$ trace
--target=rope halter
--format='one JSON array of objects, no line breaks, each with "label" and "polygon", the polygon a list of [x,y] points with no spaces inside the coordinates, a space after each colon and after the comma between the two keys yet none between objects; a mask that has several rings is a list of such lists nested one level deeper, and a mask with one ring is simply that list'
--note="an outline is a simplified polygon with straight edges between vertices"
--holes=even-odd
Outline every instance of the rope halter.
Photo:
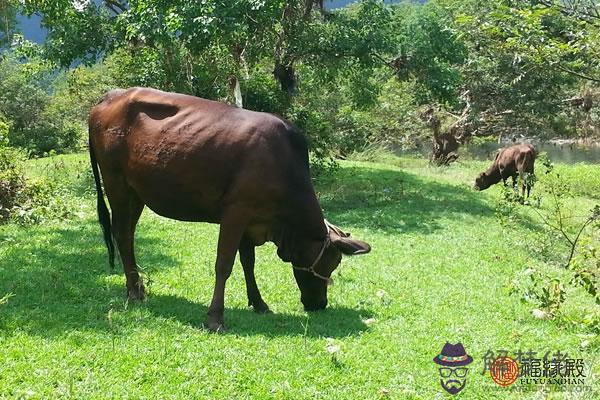
[{"label": "rope halter", "polygon": [[324,276],[318,273],[313,268],[318,264],[322,257],[326,249],[331,242],[329,234],[330,230],[329,226],[326,223],[327,232],[326,237],[320,250],[316,258],[310,267],[306,268],[307,267],[300,267],[292,265],[294,269],[295,269],[312,273],[312,275],[326,281],[327,285],[333,285],[333,279],[329,277]]}]

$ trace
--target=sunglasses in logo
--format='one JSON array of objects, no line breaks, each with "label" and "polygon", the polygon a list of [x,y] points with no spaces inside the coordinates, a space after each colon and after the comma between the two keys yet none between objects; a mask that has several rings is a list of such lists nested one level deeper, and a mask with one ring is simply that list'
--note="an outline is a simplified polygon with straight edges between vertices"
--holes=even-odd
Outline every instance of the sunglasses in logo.
[{"label": "sunglasses in logo", "polygon": [[440,374],[442,378],[448,378],[454,375],[459,378],[464,378],[467,374],[468,372],[468,368],[447,368],[441,367],[440,369],[439,367]]}]

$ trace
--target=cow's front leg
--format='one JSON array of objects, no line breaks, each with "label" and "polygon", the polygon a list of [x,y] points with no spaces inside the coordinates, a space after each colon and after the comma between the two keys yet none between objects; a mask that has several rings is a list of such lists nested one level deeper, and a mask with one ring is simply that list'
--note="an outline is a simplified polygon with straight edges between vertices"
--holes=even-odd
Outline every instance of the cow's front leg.
[{"label": "cow's front leg", "polygon": [[223,218],[221,222],[218,243],[217,256],[215,266],[215,273],[216,277],[214,290],[212,300],[208,312],[208,316],[206,326],[209,330],[216,331],[220,331],[224,330],[224,298],[225,284],[231,273],[235,258],[245,226],[245,221],[246,215],[242,212],[228,212]]},{"label": "cow's front leg", "polygon": [[250,240],[243,238],[240,244],[239,251],[240,259],[243,269],[245,278],[248,300],[248,305],[253,307],[254,311],[258,313],[269,313],[270,311],[269,307],[263,300],[257,285],[254,272],[255,262],[255,246]]}]

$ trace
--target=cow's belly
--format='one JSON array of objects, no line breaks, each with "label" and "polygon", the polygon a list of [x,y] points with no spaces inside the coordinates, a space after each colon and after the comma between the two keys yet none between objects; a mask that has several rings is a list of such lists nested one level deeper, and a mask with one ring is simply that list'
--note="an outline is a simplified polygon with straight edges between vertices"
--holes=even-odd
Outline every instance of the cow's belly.
[{"label": "cow's belly", "polygon": [[200,222],[219,223],[221,214],[219,210],[211,209],[207,207],[203,207],[197,204],[191,204],[180,200],[182,199],[174,198],[172,202],[158,200],[154,197],[147,197],[142,194],[140,197],[144,203],[149,208],[156,213],[164,217],[181,221]]},{"label": "cow's belly", "polygon": [[226,191],[224,182],[219,182],[197,171],[171,171],[150,166],[141,165],[136,168],[130,168],[125,174],[129,185],[136,193],[142,202],[159,215],[174,219],[186,221],[219,222],[223,207],[223,198]]},{"label": "cow's belly", "polygon": [[173,169],[157,168],[141,164],[138,168],[131,168],[126,171],[127,183],[136,193],[142,202],[159,215],[177,220],[201,222],[220,223],[223,212],[231,205],[242,204],[251,215],[247,215],[249,223],[262,223],[273,219],[278,209],[278,200],[282,194],[264,182],[258,188],[256,179],[247,179],[241,174],[230,174],[216,166],[212,169],[195,164],[183,169]]}]

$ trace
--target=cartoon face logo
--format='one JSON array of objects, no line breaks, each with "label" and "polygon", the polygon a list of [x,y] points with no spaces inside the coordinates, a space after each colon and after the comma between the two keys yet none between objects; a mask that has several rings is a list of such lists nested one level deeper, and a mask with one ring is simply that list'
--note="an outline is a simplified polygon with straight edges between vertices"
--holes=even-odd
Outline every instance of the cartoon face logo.
[{"label": "cartoon face logo", "polygon": [[449,393],[454,395],[460,392],[465,387],[468,370],[465,365],[471,364],[473,360],[471,356],[467,354],[461,342],[454,345],[447,342],[444,346],[440,354],[433,359],[434,362],[439,365],[440,381],[441,387]]}]

